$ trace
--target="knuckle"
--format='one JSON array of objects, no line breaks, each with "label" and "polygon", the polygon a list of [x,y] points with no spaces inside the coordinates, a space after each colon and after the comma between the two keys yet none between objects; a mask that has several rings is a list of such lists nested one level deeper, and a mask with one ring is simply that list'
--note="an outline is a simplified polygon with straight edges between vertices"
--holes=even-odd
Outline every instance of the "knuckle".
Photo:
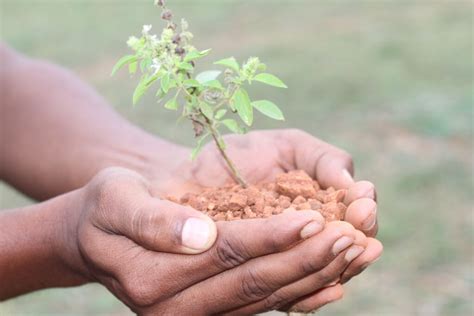
[{"label": "knuckle", "polygon": [[259,300],[269,295],[272,291],[272,287],[269,282],[262,277],[259,273],[252,269],[248,269],[244,274],[241,280],[241,287],[239,292],[237,295],[241,300],[246,302],[251,301]]},{"label": "knuckle", "polygon": [[322,286],[327,284],[333,281],[339,277],[339,274],[332,272],[334,271],[329,271],[326,269],[324,269],[320,271],[315,275],[315,283],[318,284]]},{"label": "knuckle", "polygon": [[122,183],[120,183],[124,181],[119,181],[116,172],[116,168],[108,168],[103,170],[93,179],[91,187],[92,194],[94,195],[94,200],[99,204],[108,203],[112,197],[116,195],[117,192],[121,191]]},{"label": "knuckle", "polygon": [[134,306],[139,307],[146,307],[151,305],[155,303],[158,299],[155,294],[153,288],[146,282],[140,278],[136,277],[126,277],[122,283],[123,290],[125,294],[133,304]]},{"label": "knuckle", "polygon": [[285,294],[280,291],[278,291],[265,298],[263,303],[264,309],[265,311],[276,310],[280,309],[285,306],[289,303],[291,302],[290,296]]},{"label": "knuckle", "polygon": [[145,181],[143,177],[130,170],[118,167],[110,167],[102,170],[95,176],[88,186],[89,197],[99,206],[109,206],[114,201],[116,197],[122,197],[122,192],[126,192],[131,185],[138,185],[136,184],[144,185]]},{"label": "knuckle", "polygon": [[290,312],[299,313],[309,313],[314,312],[321,306],[315,306],[308,303],[302,302],[300,302],[292,307],[290,310]]},{"label": "knuckle", "polygon": [[313,260],[306,260],[301,263],[301,271],[305,274],[303,275],[308,275],[313,273],[319,270],[320,269],[320,265],[315,263]]},{"label": "knuckle", "polygon": [[245,249],[244,245],[240,242],[238,238],[231,238],[227,236],[222,236],[216,244],[214,252],[214,261],[218,267],[226,269],[230,269],[242,264],[247,261],[250,257]]},{"label": "knuckle", "polygon": [[[281,221],[277,221],[270,219],[265,219],[260,228],[262,231],[266,232],[263,236],[261,241],[263,246],[267,253],[275,253],[283,251],[287,249],[289,245],[287,238],[282,238],[281,236],[285,235],[287,236],[291,234],[289,233],[295,230],[287,221],[283,226]],[[280,233],[274,233],[276,232],[282,232]]]}]

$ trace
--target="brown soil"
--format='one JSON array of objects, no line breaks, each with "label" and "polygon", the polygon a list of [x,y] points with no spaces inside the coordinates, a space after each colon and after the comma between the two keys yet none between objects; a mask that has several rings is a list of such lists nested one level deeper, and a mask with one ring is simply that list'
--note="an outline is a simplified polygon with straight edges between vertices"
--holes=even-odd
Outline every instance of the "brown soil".
[{"label": "brown soil", "polygon": [[343,220],[347,206],[342,202],[347,190],[336,190],[331,187],[325,190],[321,189],[318,183],[301,170],[297,170],[279,175],[274,182],[252,185],[245,189],[238,185],[215,188],[209,188],[199,194],[193,194],[189,193],[182,196],[178,202],[184,205],[188,205],[207,214],[216,221],[227,221],[251,218],[263,218],[289,211],[308,210],[315,210],[320,212],[327,221]]}]

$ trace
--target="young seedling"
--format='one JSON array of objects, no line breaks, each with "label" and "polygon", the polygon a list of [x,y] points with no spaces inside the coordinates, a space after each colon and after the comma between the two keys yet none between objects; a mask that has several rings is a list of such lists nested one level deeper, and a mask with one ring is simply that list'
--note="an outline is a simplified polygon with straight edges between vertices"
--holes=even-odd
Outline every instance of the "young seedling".
[{"label": "young seedling", "polygon": [[[277,76],[265,72],[266,66],[256,57],[251,57],[244,63],[240,65],[234,57],[218,60],[213,64],[224,67],[224,71],[216,70],[209,70],[195,74],[196,62],[209,54],[210,49],[198,51],[191,43],[193,35],[188,29],[188,23],[182,18],[179,28],[172,18],[173,14],[165,5],[164,0],[159,0],[154,2],[162,11],[161,18],[167,22],[160,36],[150,34],[152,25],[143,25],[142,35],[138,38],[133,36],[126,43],[135,52],[121,58],[113,68],[112,75],[123,66],[127,66],[131,75],[140,72],[141,78],[133,94],[134,106],[139,100],[155,83],[160,82],[156,93],[158,103],[162,103],[167,110],[181,111],[181,118],[188,118],[192,123],[197,143],[191,154],[192,160],[196,157],[208,136],[212,138],[226,163],[235,181],[243,187],[248,186],[233,162],[226,153],[226,146],[220,131],[221,127],[225,127],[232,132],[242,134],[247,132],[247,128],[252,126],[254,108],[266,116],[276,120],[285,120],[281,110],[272,102],[268,100],[260,100],[252,101],[244,87],[251,84],[255,81],[281,88],[288,88]],[[232,118],[232,116],[238,116],[243,124]]]}]

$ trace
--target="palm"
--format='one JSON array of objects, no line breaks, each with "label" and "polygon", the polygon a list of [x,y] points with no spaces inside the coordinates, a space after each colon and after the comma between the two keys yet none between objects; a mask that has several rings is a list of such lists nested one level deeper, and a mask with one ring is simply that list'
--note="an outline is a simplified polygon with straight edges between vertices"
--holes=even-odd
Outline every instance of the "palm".
[{"label": "palm", "polygon": [[[362,230],[369,236],[374,236],[377,230],[377,225],[373,226],[366,230],[361,227],[362,223],[371,212],[375,212],[375,192],[373,184],[366,181],[355,183],[349,173],[352,169],[352,160],[348,154],[339,149],[298,130],[278,130],[274,131],[256,131],[243,136],[230,135],[224,138],[228,146],[227,152],[247,182],[254,183],[273,180],[276,175],[289,170],[300,169],[304,170],[319,182],[322,187],[333,186],[337,188],[348,188],[352,197],[349,203],[358,198],[365,200],[356,207],[349,207],[346,216],[355,227]],[[157,195],[165,196],[170,195],[179,197],[188,192],[199,192],[206,187],[219,186],[234,183],[226,165],[214,143],[208,143],[195,161],[189,161],[188,152],[180,157],[184,162],[166,178],[165,182],[157,181],[154,187]],[[366,197],[373,201],[367,201]]]},{"label": "palm", "polygon": [[[229,156],[235,164],[244,179],[250,183],[254,183],[271,180],[275,175],[295,167],[286,162],[288,160],[284,151],[278,145],[275,141],[273,135],[252,133],[244,136],[229,136],[225,138],[228,147],[227,151]],[[192,179],[198,186],[219,186],[231,183],[233,182],[232,176],[227,166],[221,156],[214,143],[209,143],[205,147],[192,167]]]},{"label": "palm", "polygon": [[[295,167],[286,162],[285,151],[276,144],[274,138],[274,134],[260,133],[258,132],[240,136],[231,135],[224,137],[228,147],[227,153],[234,162],[242,176],[247,182],[252,183],[271,180],[275,175]],[[198,192],[206,187],[212,187],[225,185],[234,183],[230,172],[214,143],[210,142],[203,149],[195,161],[189,161],[188,156],[181,158],[186,161],[173,173],[173,177],[167,181],[165,185],[159,184],[159,190],[161,194],[179,196],[187,192]]]}]

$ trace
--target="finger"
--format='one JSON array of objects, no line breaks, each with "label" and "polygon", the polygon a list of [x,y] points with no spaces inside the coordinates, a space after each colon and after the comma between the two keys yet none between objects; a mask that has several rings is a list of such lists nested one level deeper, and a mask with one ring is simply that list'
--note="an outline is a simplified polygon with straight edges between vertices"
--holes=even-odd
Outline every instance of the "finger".
[{"label": "finger", "polygon": [[325,267],[319,271],[281,288],[262,300],[251,304],[236,310],[236,314],[254,314],[275,309],[279,309],[286,305],[329,285],[334,283],[339,282],[340,278],[351,262],[360,256],[364,251],[367,244],[367,239],[363,233],[355,231],[354,237],[355,239],[353,245],[341,253],[331,262]]},{"label": "finger", "polygon": [[376,235],[378,229],[377,218],[377,206],[376,202],[372,199],[368,198],[361,198],[352,202],[347,208],[344,220],[350,222],[357,229],[362,231],[368,236],[372,237]]},{"label": "finger", "polygon": [[353,277],[359,274],[367,268],[371,264],[378,260],[382,254],[383,250],[383,246],[380,241],[373,238],[368,238],[367,246],[365,251],[350,264],[344,272],[341,277],[341,283],[344,283],[348,281]]},{"label": "finger", "polygon": [[94,218],[95,224],[104,231],[126,236],[141,246],[152,251],[192,254],[205,251],[211,247],[215,241],[217,232],[215,223],[208,217],[202,213],[188,206],[182,206],[169,201],[151,197],[148,188],[148,184],[144,178],[137,174],[124,169],[114,168],[101,174],[96,182],[94,195],[96,212]]},{"label": "finger", "polygon": [[188,254],[194,254],[201,253],[209,249],[215,242],[217,235],[217,229],[215,223],[212,219],[200,212],[190,207],[181,205],[165,200],[161,200],[154,198],[148,198],[143,203],[139,209],[128,211],[130,223],[122,226],[121,232],[141,246],[147,249],[159,252],[164,252]]},{"label": "finger", "polygon": [[354,183],[353,177],[353,164],[351,156],[346,152],[340,149],[322,141],[306,133],[299,130],[282,130],[282,134],[294,149],[294,155],[293,159],[297,169],[303,169],[311,176],[316,179],[323,188],[332,186],[338,189],[347,188]]},{"label": "finger", "polygon": [[[355,235],[355,230],[349,223],[336,221],[327,224],[323,231],[286,251],[254,259],[236,268],[220,273],[214,277],[201,282],[181,293],[173,304],[178,304],[191,299],[196,302],[195,308],[206,314],[213,314],[234,309],[263,299],[282,287],[314,273],[322,269],[342,252],[354,243]],[[229,297],[234,298],[229,301]]]},{"label": "finger", "polygon": [[[129,284],[124,284],[125,292],[137,301],[145,296],[146,300],[141,301],[142,305],[148,305],[160,300],[173,296],[184,289],[254,258],[285,250],[297,243],[323,230],[324,226],[324,218],[317,211],[300,211],[298,212],[288,212],[265,219],[250,219],[227,222],[218,222],[218,237],[216,242],[208,252],[197,255],[184,257],[178,254],[168,253],[158,253],[141,249],[145,252],[127,262],[122,262],[115,260],[115,267],[107,269],[117,271],[117,275],[136,275]],[[140,266],[140,271],[146,271],[145,275],[137,274],[136,266]],[[125,244],[125,239],[122,243],[128,248],[133,248],[133,245]],[[133,292],[137,287],[141,290],[138,294]],[[209,289],[204,289],[203,293],[209,295]],[[160,278],[148,277],[159,274]]]},{"label": "finger", "polygon": [[312,294],[307,296],[296,303],[289,308],[289,312],[304,313],[308,313],[313,312],[318,309],[329,303],[342,299],[344,294],[344,290],[342,285],[338,283],[338,284],[324,288]]},{"label": "finger", "polygon": [[348,205],[354,201],[361,198],[368,198],[373,200],[376,201],[376,193],[374,184],[368,181],[358,181],[348,188],[347,192],[344,199],[344,204]]}]

